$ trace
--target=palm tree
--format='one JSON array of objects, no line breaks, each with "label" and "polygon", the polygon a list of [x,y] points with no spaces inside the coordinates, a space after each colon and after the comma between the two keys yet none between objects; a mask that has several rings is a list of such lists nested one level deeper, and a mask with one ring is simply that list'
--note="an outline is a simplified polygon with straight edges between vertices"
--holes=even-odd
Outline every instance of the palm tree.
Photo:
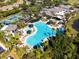
[{"label": "palm tree", "polygon": [[62,3],[62,0],[53,0],[54,5],[58,5]]}]

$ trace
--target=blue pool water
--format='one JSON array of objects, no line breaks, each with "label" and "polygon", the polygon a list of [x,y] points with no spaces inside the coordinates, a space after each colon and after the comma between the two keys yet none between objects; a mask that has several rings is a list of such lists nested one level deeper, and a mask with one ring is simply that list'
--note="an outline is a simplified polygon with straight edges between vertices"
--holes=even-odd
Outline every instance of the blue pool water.
[{"label": "blue pool water", "polygon": [[7,24],[8,23],[12,23],[19,20],[18,18],[22,18],[23,17],[19,14],[21,13],[18,13],[10,16],[6,19],[4,19],[1,21],[0,22],[1,23]]},{"label": "blue pool water", "polygon": [[34,26],[37,28],[37,32],[33,35],[27,38],[25,42],[26,45],[26,43],[30,45],[30,46],[34,46],[39,44],[43,42],[42,41],[45,39],[43,38],[47,38],[52,36],[56,36],[56,30],[54,30],[51,28],[46,24],[42,22],[36,22]]}]

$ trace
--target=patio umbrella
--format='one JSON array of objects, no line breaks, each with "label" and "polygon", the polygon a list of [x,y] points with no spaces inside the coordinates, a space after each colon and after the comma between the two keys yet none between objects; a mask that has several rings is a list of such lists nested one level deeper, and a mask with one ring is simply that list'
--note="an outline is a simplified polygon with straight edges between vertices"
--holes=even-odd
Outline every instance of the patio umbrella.
[{"label": "patio umbrella", "polygon": [[27,26],[31,28],[33,27],[33,24],[31,24],[29,25]]},{"label": "patio umbrella", "polygon": [[29,30],[28,29],[27,34],[31,34],[31,30]]},{"label": "patio umbrella", "polygon": [[57,17],[53,17],[53,19],[60,20],[61,20],[61,19]]}]

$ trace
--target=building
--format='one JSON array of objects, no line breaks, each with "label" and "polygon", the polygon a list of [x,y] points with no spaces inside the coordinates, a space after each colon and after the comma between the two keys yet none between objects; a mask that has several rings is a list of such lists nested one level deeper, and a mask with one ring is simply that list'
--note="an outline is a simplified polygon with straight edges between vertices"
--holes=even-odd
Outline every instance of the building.
[{"label": "building", "polygon": [[40,13],[44,13],[50,16],[54,15],[52,14],[59,15],[65,15],[65,13],[69,13],[70,11],[71,6],[67,5],[66,6],[64,5],[61,5],[57,6],[49,8],[43,8],[41,12],[40,10]]},{"label": "building", "polygon": [[0,45],[0,54],[4,52],[5,51],[7,51],[7,49],[1,42]]},{"label": "building", "polygon": [[3,51],[4,53],[4,50],[0,45],[0,55]]},{"label": "building", "polygon": [[[13,24],[9,25],[5,25],[3,28],[2,27],[0,31],[3,31],[5,33],[5,37],[8,41],[10,38],[7,37],[10,35],[15,36],[15,33],[17,29],[17,25],[11,25]],[[9,39],[7,39],[7,38],[8,38]]]}]

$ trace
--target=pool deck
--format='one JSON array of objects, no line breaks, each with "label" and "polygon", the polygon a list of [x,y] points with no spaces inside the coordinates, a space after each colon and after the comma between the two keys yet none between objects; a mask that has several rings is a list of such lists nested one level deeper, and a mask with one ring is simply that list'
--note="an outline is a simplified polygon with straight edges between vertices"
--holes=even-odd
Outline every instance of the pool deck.
[{"label": "pool deck", "polygon": [[[36,34],[37,30],[38,29],[34,26],[35,31],[31,34],[28,35],[30,36],[21,36],[20,39],[22,43],[25,43],[28,37],[32,36],[32,35]],[[26,46],[26,45],[30,47],[33,47],[31,46],[27,43],[22,45]]]},{"label": "pool deck", "polygon": [[[37,33],[37,28],[34,26],[35,31],[27,36],[21,36],[20,39],[22,43],[25,43],[22,45],[26,46],[26,45],[30,47],[31,48],[33,48],[33,46],[31,46],[27,43],[26,42],[28,37],[29,37]],[[43,42],[47,41],[47,39],[46,37],[43,41]],[[49,24],[48,26],[51,28],[51,26]],[[39,21],[37,22],[41,22],[43,21]],[[36,24],[34,23],[33,23],[31,24]],[[43,23],[45,23],[44,21]]]},{"label": "pool deck", "polygon": [[[32,36],[37,33],[37,28],[34,26],[35,31],[27,36],[26,35],[26,34],[21,36],[20,39],[20,40],[23,44],[23,46],[27,46],[26,45],[31,48],[33,48],[33,46],[31,46],[26,42],[29,37]],[[53,29],[57,30],[57,28],[61,28],[63,26],[61,25],[60,25],[56,27],[49,25],[47,26],[50,28],[55,28]],[[46,37],[43,41],[44,42],[48,40]],[[44,22],[40,20],[41,21],[37,21],[39,22],[46,23],[48,21]],[[36,23],[31,23],[34,24]]]}]

